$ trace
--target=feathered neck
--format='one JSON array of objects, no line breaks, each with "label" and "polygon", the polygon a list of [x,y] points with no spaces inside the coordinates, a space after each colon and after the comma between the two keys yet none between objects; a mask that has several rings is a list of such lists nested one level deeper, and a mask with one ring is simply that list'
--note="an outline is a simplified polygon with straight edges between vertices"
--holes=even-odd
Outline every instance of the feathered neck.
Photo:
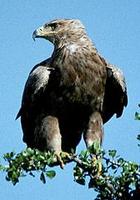
[{"label": "feathered neck", "polygon": [[71,54],[79,50],[88,50],[86,51],[91,50],[89,51],[94,50],[92,51],[97,52],[97,50],[95,46],[85,32],[82,34],[80,33],[76,35],[74,35],[70,37],[62,37],[60,41],[59,39],[58,42],[54,44],[54,48],[53,57],[56,53],[57,55],[60,51],[62,54],[62,52],[67,50]]}]

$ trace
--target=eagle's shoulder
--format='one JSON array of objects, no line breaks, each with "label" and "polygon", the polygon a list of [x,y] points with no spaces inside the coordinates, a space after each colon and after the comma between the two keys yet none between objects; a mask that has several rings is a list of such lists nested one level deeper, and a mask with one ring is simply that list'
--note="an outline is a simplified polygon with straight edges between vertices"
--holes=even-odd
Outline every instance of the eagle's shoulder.
[{"label": "eagle's shoulder", "polygon": [[41,88],[43,87],[48,83],[49,77],[50,74],[53,69],[50,64],[50,59],[47,59],[40,63],[35,66],[34,67],[31,71],[28,78],[26,83],[25,86],[25,91],[29,89],[30,88],[32,88],[33,92],[33,93],[37,93],[40,89]]},{"label": "eagle's shoulder", "polygon": [[28,78],[25,84],[24,90],[22,98],[22,104],[20,109],[17,115],[16,119],[20,117],[25,108],[27,108],[29,104],[30,105],[34,106],[36,103],[40,98],[44,92],[44,91],[47,86],[49,79],[51,71],[53,71],[53,69],[50,64],[50,58],[46,60],[43,60],[45,61],[39,63],[33,67],[33,68],[29,74]]},{"label": "eagle's shoulder", "polygon": [[[119,85],[121,91],[122,90],[125,94],[127,93],[126,84],[125,78],[123,73],[121,69],[113,65],[109,64],[110,65],[107,65],[108,78],[112,79],[115,83]],[[127,104],[127,102],[124,103]]]}]

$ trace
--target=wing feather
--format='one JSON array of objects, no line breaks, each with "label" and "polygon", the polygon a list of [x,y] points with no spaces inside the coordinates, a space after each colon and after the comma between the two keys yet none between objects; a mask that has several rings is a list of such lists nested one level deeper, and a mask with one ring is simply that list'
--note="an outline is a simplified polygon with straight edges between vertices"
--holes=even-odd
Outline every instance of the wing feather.
[{"label": "wing feather", "polygon": [[44,96],[44,91],[47,85],[49,80],[49,76],[53,68],[50,68],[50,59],[48,59],[38,64],[34,67],[30,73],[25,85],[25,86],[22,99],[22,104],[20,109],[16,117],[17,120],[24,112],[29,111],[29,109],[32,109],[41,100],[42,96],[43,94]]},{"label": "wing feather", "polygon": [[105,92],[104,102],[103,111],[103,115],[104,123],[106,123],[115,113],[117,118],[121,116],[124,108],[125,107],[127,106],[128,102],[127,92],[126,83],[124,76],[121,70],[115,66],[110,64],[108,64],[107,67],[107,78]]}]

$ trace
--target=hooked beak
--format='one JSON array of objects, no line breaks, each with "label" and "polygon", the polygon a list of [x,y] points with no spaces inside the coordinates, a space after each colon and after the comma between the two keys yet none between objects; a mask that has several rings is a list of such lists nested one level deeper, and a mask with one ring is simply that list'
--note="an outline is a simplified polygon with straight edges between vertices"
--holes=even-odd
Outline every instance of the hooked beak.
[{"label": "hooked beak", "polygon": [[37,38],[37,34],[36,30],[35,30],[32,35],[33,40],[35,41],[36,36]]},{"label": "hooked beak", "polygon": [[39,38],[44,37],[43,30],[44,28],[42,27],[44,26],[40,27],[33,32],[32,37],[35,42],[36,37],[37,38]]}]

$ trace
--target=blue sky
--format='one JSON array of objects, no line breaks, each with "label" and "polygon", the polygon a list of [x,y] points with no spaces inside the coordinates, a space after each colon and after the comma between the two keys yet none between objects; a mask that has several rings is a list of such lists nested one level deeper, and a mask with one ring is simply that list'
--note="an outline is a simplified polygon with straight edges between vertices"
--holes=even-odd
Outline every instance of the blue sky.
[{"label": "blue sky", "polygon": [[[137,104],[140,103],[139,83],[140,75],[140,23],[140,0],[124,0],[90,0],[86,1],[82,0],[42,0],[38,1],[32,0],[8,0],[10,1],[0,0],[0,78],[0,119],[1,129],[0,156],[7,152],[14,151],[19,152],[26,147],[22,140],[22,133],[19,120],[17,121],[14,120],[20,106],[21,99],[24,85],[31,68],[37,63],[45,59],[51,55],[53,48],[49,42],[42,40],[33,41],[31,36],[33,31],[39,26],[50,20],[58,18],[77,18],[81,20],[86,27],[88,34],[94,42],[98,50],[109,62],[118,66],[123,70],[126,77],[128,88],[129,103],[122,117],[119,119],[114,118],[104,126],[105,133],[103,145],[105,149],[117,149],[119,154],[127,159],[139,162],[139,150],[136,143],[136,136],[139,132],[140,127],[138,122],[134,120],[134,113],[138,109]],[[80,186],[73,181],[72,170],[72,165],[68,164],[64,170],[57,169],[57,177],[53,180],[48,180],[48,184],[44,185],[37,178],[23,178],[18,185],[14,186],[4,180],[4,174],[0,174],[1,184],[0,195],[0,199],[7,200],[13,200],[17,199],[22,200],[30,199],[39,200],[51,200],[58,199],[77,200],[94,199],[94,192],[86,187]],[[78,151],[85,148],[84,142],[80,143]]]}]

